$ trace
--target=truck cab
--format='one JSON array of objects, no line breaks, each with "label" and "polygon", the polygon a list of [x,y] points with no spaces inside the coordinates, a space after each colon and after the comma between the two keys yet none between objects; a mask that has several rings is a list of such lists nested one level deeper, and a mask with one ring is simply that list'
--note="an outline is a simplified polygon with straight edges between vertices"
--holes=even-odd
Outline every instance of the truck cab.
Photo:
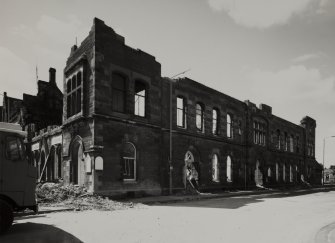
[{"label": "truck cab", "polygon": [[29,159],[27,155],[24,140],[26,136],[26,132],[22,131],[20,126],[16,124],[4,123],[0,123],[0,233],[5,232],[12,225],[13,219],[14,211],[20,211],[28,208],[37,212],[37,206],[35,194],[37,175],[37,170],[32,163],[29,163]]}]

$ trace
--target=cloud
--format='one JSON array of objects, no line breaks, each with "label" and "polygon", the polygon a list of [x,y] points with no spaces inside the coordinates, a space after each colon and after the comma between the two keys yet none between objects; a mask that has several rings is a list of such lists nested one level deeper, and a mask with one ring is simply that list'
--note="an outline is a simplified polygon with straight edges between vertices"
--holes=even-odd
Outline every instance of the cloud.
[{"label": "cloud", "polygon": [[246,71],[244,75],[246,80],[248,80],[250,86],[250,91],[254,97],[259,97],[271,103],[282,104],[286,104],[288,105],[293,102],[297,102],[301,103],[306,102],[311,102],[319,104],[335,104],[335,100],[334,98],[335,92],[334,88],[335,82],[335,77],[333,76],[324,78],[318,69],[314,68],[309,69],[302,65],[294,65],[276,72],[266,71],[258,69]]},{"label": "cloud", "polygon": [[268,28],[272,26],[281,25],[287,24],[293,16],[301,14],[308,10],[311,5],[316,6],[315,12],[319,11],[322,7],[326,6],[327,0],[207,0],[211,8],[215,11],[224,11],[238,24],[246,27],[264,29]]},{"label": "cloud", "polygon": [[78,29],[82,27],[82,23],[76,16],[72,15],[68,16],[68,18],[66,21],[62,21],[53,17],[45,15],[42,15],[40,19],[37,24],[37,30],[45,34],[54,40],[58,41],[59,42],[67,44],[71,38],[75,38],[74,37],[78,31]]},{"label": "cloud", "polygon": [[[34,83],[36,79],[35,76],[35,71],[34,67],[32,67],[26,62],[20,58],[7,48],[0,46],[0,67],[1,65],[0,74],[1,86],[0,93],[7,92],[8,95],[12,97],[21,98],[22,100],[22,93],[29,93],[36,94],[36,87]],[[2,105],[2,97],[0,97],[1,103]],[[5,90],[3,90],[5,86]]]},{"label": "cloud", "polygon": [[313,59],[317,59],[321,58],[326,57],[326,54],[322,52],[316,52],[318,53],[313,53],[307,54],[297,57],[291,60],[293,61],[291,62],[298,63],[309,61]]}]

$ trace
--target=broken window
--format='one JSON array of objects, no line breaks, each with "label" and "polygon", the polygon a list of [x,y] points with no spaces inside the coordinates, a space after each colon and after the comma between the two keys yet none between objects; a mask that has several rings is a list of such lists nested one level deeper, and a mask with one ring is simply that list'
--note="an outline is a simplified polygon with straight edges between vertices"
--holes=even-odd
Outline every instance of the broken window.
[{"label": "broken window", "polygon": [[232,138],[233,136],[232,121],[231,115],[229,114],[227,114],[227,136],[228,138]]},{"label": "broken window", "polygon": [[212,114],[212,133],[215,135],[219,134],[218,133],[218,110],[215,108],[214,107]]},{"label": "broken window", "polygon": [[125,112],[125,78],[119,74],[115,73],[113,73],[112,76],[112,110],[118,112]]},{"label": "broken window", "polygon": [[196,105],[196,126],[199,131],[204,132],[204,113],[203,108],[198,102]]},{"label": "broken window", "polygon": [[136,150],[135,146],[131,143],[128,142],[124,144],[122,156],[123,178],[126,181],[135,181],[136,179]]},{"label": "broken window", "polygon": [[186,109],[185,102],[184,98],[180,97],[177,97],[177,126],[179,127],[186,128]]},{"label": "broken window", "polygon": [[227,156],[227,160],[226,165],[227,166],[226,171],[227,181],[230,182],[232,181],[232,165],[230,156]]},{"label": "broken window", "polygon": [[81,112],[81,107],[82,101],[81,103],[82,96],[82,72],[80,71],[70,77],[67,81],[67,117],[70,117]]},{"label": "broken window", "polygon": [[212,180],[215,182],[219,182],[219,170],[218,157],[215,153],[212,158]]},{"label": "broken window", "polygon": [[134,95],[135,101],[135,105],[134,114],[138,116],[145,117],[146,107],[146,88],[145,84],[139,81],[136,81],[135,84],[135,97]]}]

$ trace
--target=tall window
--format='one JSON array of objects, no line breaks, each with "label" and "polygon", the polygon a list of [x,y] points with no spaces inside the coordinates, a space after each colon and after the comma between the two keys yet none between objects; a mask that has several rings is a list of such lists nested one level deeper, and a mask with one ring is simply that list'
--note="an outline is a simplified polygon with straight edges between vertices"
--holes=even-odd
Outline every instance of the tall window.
[{"label": "tall window", "polygon": [[215,153],[212,158],[212,180],[216,182],[219,182],[219,170],[218,157]]},{"label": "tall window", "polygon": [[286,173],[285,162],[283,165],[283,180],[285,183],[286,179]]},{"label": "tall window", "polygon": [[81,110],[81,100],[82,80],[82,72],[80,71],[71,76],[67,81],[67,117],[70,117],[74,115],[79,113]]},{"label": "tall window", "polygon": [[271,177],[272,175],[271,167],[268,167],[268,172],[267,170],[268,174],[268,177]]},{"label": "tall window", "polygon": [[233,132],[232,125],[233,125],[232,123],[232,119],[230,114],[227,114],[227,137],[229,138],[233,138]]},{"label": "tall window", "polygon": [[254,143],[257,144],[262,145],[264,146],[266,142],[266,133],[265,124],[260,122],[254,121],[253,125],[254,133]]},{"label": "tall window", "polygon": [[300,151],[300,141],[299,136],[297,136],[296,141],[296,152],[299,153]]},{"label": "tall window", "polygon": [[281,147],[281,134],[279,128],[276,133],[277,133],[277,149],[279,149],[280,151]]},{"label": "tall window", "polygon": [[186,128],[186,109],[185,102],[184,98],[180,97],[177,97],[177,126],[179,127]]},{"label": "tall window", "polygon": [[204,113],[203,108],[198,102],[196,105],[196,124],[197,130],[202,131],[200,132],[204,132]]},{"label": "tall window", "polygon": [[146,89],[145,84],[139,81],[136,81],[135,84],[135,97],[134,95],[135,101],[134,100],[135,104],[134,114],[138,116],[145,117],[146,107]]},{"label": "tall window", "polygon": [[135,181],[136,179],[136,150],[135,146],[131,143],[128,142],[124,144],[122,156],[122,161],[123,177],[124,181]]},{"label": "tall window", "polygon": [[284,150],[287,151],[288,151],[288,136],[286,132],[284,134]]},{"label": "tall window", "polygon": [[124,112],[125,110],[125,78],[119,74],[113,73],[112,76],[112,110],[115,111],[120,112]]},{"label": "tall window", "polygon": [[218,133],[218,110],[215,108],[214,107],[212,114],[212,133],[215,135],[219,134]]},{"label": "tall window", "polygon": [[290,167],[290,182],[293,182],[293,174],[292,165],[290,165],[289,169]]},{"label": "tall window", "polygon": [[226,165],[227,166],[226,171],[227,181],[230,182],[232,181],[232,165],[230,156],[227,156],[227,160]]},{"label": "tall window", "polygon": [[290,135],[290,142],[289,140],[290,146],[290,152],[294,152],[294,139],[293,135]]},{"label": "tall window", "polygon": [[279,181],[279,166],[277,162],[276,165],[276,181]]}]

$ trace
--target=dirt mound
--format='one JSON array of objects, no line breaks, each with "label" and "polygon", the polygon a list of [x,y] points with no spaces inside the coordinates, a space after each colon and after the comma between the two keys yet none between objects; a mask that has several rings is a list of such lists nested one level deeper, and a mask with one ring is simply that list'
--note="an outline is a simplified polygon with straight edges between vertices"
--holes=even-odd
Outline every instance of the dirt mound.
[{"label": "dirt mound", "polygon": [[106,197],[105,198],[88,192],[86,188],[74,185],[65,185],[57,183],[45,183],[43,184],[39,184],[36,189],[37,200],[40,206],[64,206],[73,208],[79,210],[87,210],[91,209],[106,210],[113,210],[126,209],[135,207],[139,207],[139,203],[134,205],[132,202],[118,202],[110,199]]}]

